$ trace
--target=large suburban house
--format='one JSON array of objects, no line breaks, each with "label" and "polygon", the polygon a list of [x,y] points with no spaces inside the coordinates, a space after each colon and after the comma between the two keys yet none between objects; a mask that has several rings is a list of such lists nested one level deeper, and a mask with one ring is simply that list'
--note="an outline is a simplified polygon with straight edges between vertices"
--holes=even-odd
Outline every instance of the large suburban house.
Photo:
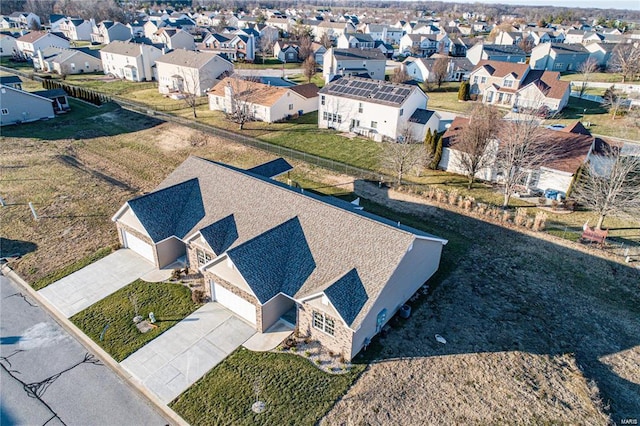
[{"label": "large suburban house", "polygon": [[[426,132],[425,124],[420,125],[418,121],[410,121],[414,114],[420,114],[427,109],[428,96],[418,87],[404,84],[399,84],[356,77],[342,77],[328,84],[319,91],[320,103],[318,110],[318,128],[331,128],[345,132],[352,132],[378,141],[387,140],[395,141],[405,135],[405,130],[410,130],[415,140],[423,140]],[[434,130],[438,130],[438,123],[434,123]]]},{"label": "large suburban house", "polygon": [[151,40],[154,44],[160,44],[168,50],[175,49],[195,50],[195,44],[194,37],[189,33],[181,29],[163,27],[158,30],[152,35]]},{"label": "large suburban house", "polygon": [[[575,175],[583,164],[590,158],[596,147],[596,140],[581,123],[577,122],[560,130],[542,129],[538,137],[542,138],[544,143],[553,147],[553,155],[541,166],[536,170],[530,170],[526,182],[521,182],[524,190],[544,190],[551,189],[566,194],[569,190]],[[442,156],[437,168],[453,173],[466,174],[465,170],[461,165],[460,160],[464,154],[460,149],[459,137],[463,128],[468,125],[469,119],[458,115],[454,120],[443,136],[443,147]],[[501,171],[493,163],[475,173],[475,177],[482,180],[500,182]],[[495,155],[499,147],[499,140],[495,140],[488,148],[493,151],[488,156],[495,161]]]},{"label": "large suburban house", "polygon": [[54,118],[55,116],[53,104],[53,100],[47,98],[39,95],[21,90],[13,87],[0,84],[1,103],[0,126],[15,124],[25,123],[42,119]]},{"label": "large suburban house", "polygon": [[485,60],[519,63],[526,63],[526,53],[519,46],[510,45],[484,44],[480,42],[467,49],[466,57],[470,60],[472,64],[477,65],[480,61]]},{"label": "large suburban house", "polygon": [[151,81],[155,79],[154,69],[155,61],[162,56],[162,50],[152,45],[137,43],[118,41],[114,41],[109,44],[100,50],[104,73],[113,75],[117,77],[132,81]]},{"label": "large suburban house", "polygon": [[77,41],[87,41],[91,40],[92,27],[92,23],[90,21],[79,18],[74,18],[70,17],[62,20],[58,25],[58,30],[63,33],[66,38],[70,40]]},{"label": "large suburban house", "polygon": [[299,115],[318,110],[318,88],[314,83],[288,87],[278,87],[249,80],[232,77],[226,77],[209,92],[209,109],[229,113],[233,111],[234,105],[240,103],[239,107],[246,108],[251,112],[251,119],[270,123],[283,120],[294,115]]},{"label": "large suburban house", "polygon": [[342,49],[350,49],[348,48],[357,49],[371,49],[375,47],[375,41],[370,34],[352,33],[344,33],[338,37],[337,42],[337,48]]},{"label": "large suburban house", "polygon": [[191,269],[201,272],[209,288],[211,300],[221,304],[255,327],[258,332],[265,332],[283,316],[296,326],[300,334],[320,342],[322,346],[350,360],[373,338],[411,296],[437,271],[446,240],[365,212],[347,207],[328,198],[301,191],[275,181],[271,177],[291,168],[281,160],[246,170],[195,157],[189,157],[161,183],[154,192],[127,201],[113,217],[122,245],[135,251],[159,267],[170,264],[182,257],[187,257]]},{"label": "large suburban house", "polygon": [[42,49],[49,47],[69,48],[70,46],[69,40],[50,32],[40,31],[32,31],[18,38],[16,42],[18,50],[28,57],[34,57],[38,49]]},{"label": "large suburban house", "polygon": [[448,36],[444,33],[422,34],[412,33],[414,34],[406,34],[400,39],[399,50],[401,54],[422,57],[427,57],[436,53],[441,53],[448,54],[451,48],[451,42]]},{"label": "large suburban house", "polygon": [[178,49],[156,59],[156,67],[159,92],[164,94],[175,93],[190,93],[199,96],[203,96],[224,76],[232,74],[234,70],[233,64],[219,55]]},{"label": "large suburban house", "polygon": [[526,64],[516,64],[507,62],[491,61],[480,61],[470,75],[470,93],[474,96],[482,97],[482,102],[504,107],[531,108],[539,108],[544,106],[552,112],[560,111],[567,105],[570,94],[570,82],[561,81],[559,72],[540,70],[533,70]]},{"label": "large suburban house", "polygon": [[323,54],[323,75],[326,84],[338,76],[367,75],[372,79],[379,80],[385,80],[386,57],[380,50],[374,49],[342,49],[330,48]]},{"label": "large suburban house", "polygon": [[33,58],[33,65],[35,70],[43,72],[54,73],[61,75],[66,75],[98,72],[102,72],[102,62],[97,51],[83,48],[79,49],[66,49],[54,47],[49,47],[38,51]]},{"label": "large suburban house", "polygon": [[545,70],[562,72],[569,71],[575,71],[579,70],[581,65],[589,59],[590,53],[583,44],[553,43],[542,43],[532,49],[530,60],[530,65],[533,70]]},{"label": "large suburban house", "polygon": [[11,56],[15,55],[18,51],[17,42],[15,37],[10,34],[0,33],[0,57]]}]

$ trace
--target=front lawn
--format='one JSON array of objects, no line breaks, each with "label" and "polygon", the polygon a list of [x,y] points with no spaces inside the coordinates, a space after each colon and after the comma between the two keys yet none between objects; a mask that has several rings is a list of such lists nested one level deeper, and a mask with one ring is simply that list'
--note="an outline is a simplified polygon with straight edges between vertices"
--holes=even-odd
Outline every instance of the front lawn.
[{"label": "front lawn", "polygon": [[[71,321],[115,359],[118,363],[142,347],[146,344],[196,310],[199,306],[192,301],[190,289],[180,284],[158,283],[149,283],[141,280],[137,280],[72,317]],[[138,313],[146,319],[151,311],[157,320],[155,329],[143,334],[136,327],[132,320],[135,315],[135,311],[132,300],[136,302],[138,307]]]},{"label": "front lawn", "polygon": [[[252,352],[242,348],[233,353],[170,404],[171,408],[179,414],[188,422],[195,425],[216,425],[220,424],[249,425],[261,424],[272,425],[315,425],[333,405],[335,401],[345,393],[353,382],[364,369],[364,365],[354,365],[350,373],[333,375],[321,371],[308,360],[295,355],[285,354]],[[260,382],[259,399],[266,403],[266,410],[259,414],[252,412],[251,407],[255,400],[254,386]]]}]

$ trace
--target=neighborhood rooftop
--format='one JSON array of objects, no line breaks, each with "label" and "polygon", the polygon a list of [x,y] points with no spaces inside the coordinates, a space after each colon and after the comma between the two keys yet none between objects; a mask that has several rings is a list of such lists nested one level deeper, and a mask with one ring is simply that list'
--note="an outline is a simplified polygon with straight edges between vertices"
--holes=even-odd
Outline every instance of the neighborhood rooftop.
[{"label": "neighborhood rooftop", "polygon": [[344,77],[336,80],[322,88],[318,93],[344,97],[371,102],[393,105],[402,105],[412,92],[417,89],[413,86],[402,84],[391,83],[380,80],[374,80],[356,77]]},{"label": "neighborhood rooftop", "polygon": [[375,49],[366,50],[368,49],[351,48],[347,49],[333,49],[333,53],[337,61],[344,60],[373,59],[386,60],[386,56],[379,50]]}]

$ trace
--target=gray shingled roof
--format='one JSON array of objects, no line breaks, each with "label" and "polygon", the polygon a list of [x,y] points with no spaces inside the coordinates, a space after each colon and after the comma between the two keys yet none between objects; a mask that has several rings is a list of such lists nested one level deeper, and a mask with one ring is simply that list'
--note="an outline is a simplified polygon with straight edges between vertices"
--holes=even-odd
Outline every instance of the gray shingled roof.
[{"label": "gray shingled roof", "polygon": [[356,269],[352,269],[323,291],[324,293],[337,311],[339,312],[343,320],[350,326],[351,326],[364,305],[368,301],[368,296]]},{"label": "gray shingled roof", "polygon": [[263,176],[269,178],[273,178],[289,171],[294,167],[283,158],[278,158],[263,164],[254,167],[246,170],[249,172]]},{"label": "gray shingled roof", "polygon": [[526,56],[526,53],[520,47],[512,45],[504,45],[488,44],[484,44],[483,47],[485,52],[491,54],[495,54],[519,55]]},{"label": "gray shingled roof", "polygon": [[414,112],[410,118],[409,117],[409,122],[421,124],[426,124],[435,112],[430,110],[423,109],[417,108]]},{"label": "gray shingled roof", "polygon": [[156,243],[172,236],[184,238],[205,215],[205,212],[198,179],[194,178],[130,200],[128,204],[147,231],[152,240]]},{"label": "gray shingled roof", "polygon": [[22,81],[18,76],[14,76],[8,75],[10,76],[0,76],[0,84],[4,84],[6,85],[11,84],[22,83]]},{"label": "gray shingled roof", "polygon": [[316,265],[298,217],[295,217],[228,251],[227,254],[261,303],[264,304],[279,293],[294,297],[314,270]]},{"label": "gray shingled roof", "polygon": [[375,49],[365,49],[352,48],[348,49],[334,49],[333,51],[334,57],[338,60],[387,60],[386,56],[380,51]]},{"label": "gray shingled roof", "polygon": [[200,68],[211,61],[217,61],[221,60],[227,62],[221,56],[208,53],[197,52],[183,49],[176,49],[162,56],[156,60],[156,63],[163,63],[194,68]]},{"label": "gray shingled roof", "polygon": [[101,53],[109,53],[126,56],[136,57],[141,55],[140,48],[140,44],[136,43],[121,41],[113,41],[107,45],[100,50]]},{"label": "gray shingled roof", "polygon": [[200,230],[200,233],[204,239],[217,256],[223,253],[238,239],[238,232],[233,214],[226,217]]},{"label": "gray shingled roof", "polygon": [[[356,269],[369,298],[352,324],[353,329],[357,327],[372,305],[418,235],[446,243],[442,239],[366,212],[343,209],[324,201],[323,197],[306,192],[302,193],[281,183],[237,168],[195,157],[189,157],[160,184],[159,191],[194,179],[198,180],[206,215],[192,227],[190,235],[230,215],[234,218],[238,236],[227,253],[242,245],[295,218],[300,225],[290,224],[263,238],[279,241],[283,234],[295,236],[292,243],[282,250],[289,252],[299,272],[304,276],[310,263],[307,255],[298,258],[297,250],[301,247],[308,248],[316,266],[306,278],[300,288],[293,292],[300,280],[300,275],[291,275],[278,289],[292,294],[297,300],[323,291],[336,281],[336,273]],[[262,244],[255,245],[251,244],[235,254],[244,271],[249,263],[264,259],[270,259],[271,254],[265,253]],[[263,299],[275,291],[271,286],[263,290],[257,290]],[[254,260],[245,260],[242,250],[252,250]],[[256,286],[259,280],[268,278],[251,276],[249,280]],[[276,263],[284,259],[274,253]],[[284,266],[271,273],[277,276]]]}]

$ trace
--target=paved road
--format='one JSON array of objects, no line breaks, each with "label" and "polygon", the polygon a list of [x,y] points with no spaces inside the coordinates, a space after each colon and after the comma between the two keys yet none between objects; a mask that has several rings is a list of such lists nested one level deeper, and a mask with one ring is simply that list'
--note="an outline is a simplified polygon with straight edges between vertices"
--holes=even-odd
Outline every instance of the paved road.
[{"label": "paved road", "polygon": [[0,275],[0,389],[0,425],[80,425],[84,426],[101,425],[165,425],[169,422],[120,378],[75,340],[29,297],[24,297],[17,286],[6,277]]}]

